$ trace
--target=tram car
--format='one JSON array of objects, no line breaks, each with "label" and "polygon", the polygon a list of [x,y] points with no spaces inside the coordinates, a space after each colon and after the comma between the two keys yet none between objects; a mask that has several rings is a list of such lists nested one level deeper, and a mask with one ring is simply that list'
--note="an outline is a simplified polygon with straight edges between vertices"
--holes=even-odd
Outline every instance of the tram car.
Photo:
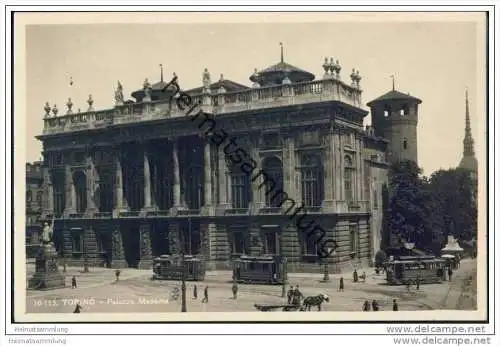
[{"label": "tram car", "polygon": [[263,256],[255,257],[243,255],[233,261],[233,278],[236,282],[250,284],[283,284],[286,279],[286,274],[284,271],[284,259],[280,256]]},{"label": "tram car", "polygon": [[168,255],[163,255],[153,260],[153,279],[158,280],[181,280],[183,274],[185,275],[184,279],[187,281],[203,281],[205,277],[205,264],[200,258],[189,255],[184,255],[184,261],[182,260],[182,256]]},{"label": "tram car", "polygon": [[400,256],[395,258],[391,256],[390,260],[385,263],[386,267],[386,281],[391,285],[397,285],[416,284],[417,280],[420,279],[420,284],[428,284],[441,283],[443,280],[446,268],[446,261],[440,258],[437,258],[433,256]]}]

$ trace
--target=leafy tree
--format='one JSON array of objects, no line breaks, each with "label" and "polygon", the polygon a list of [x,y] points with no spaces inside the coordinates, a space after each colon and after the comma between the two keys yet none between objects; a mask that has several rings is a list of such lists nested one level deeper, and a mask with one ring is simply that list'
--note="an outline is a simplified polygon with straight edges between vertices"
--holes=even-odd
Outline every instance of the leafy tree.
[{"label": "leafy tree", "polygon": [[433,199],[427,179],[421,177],[421,169],[412,161],[403,161],[392,166],[390,172],[389,186],[390,196],[388,210],[388,226],[392,234],[397,236],[409,242],[414,242],[418,248],[424,248],[432,241],[431,226],[435,219],[431,216],[433,205]]},{"label": "leafy tree", "polygon": [[430,184],[437,211],[438,211],[444,235],[452,235],[461,240],[470,240],[476,235],[477,229],[477,207],[475,201],[475,188],[469,172],[460,168],[455,169],[441,170],[434,172],[430,178]]}]

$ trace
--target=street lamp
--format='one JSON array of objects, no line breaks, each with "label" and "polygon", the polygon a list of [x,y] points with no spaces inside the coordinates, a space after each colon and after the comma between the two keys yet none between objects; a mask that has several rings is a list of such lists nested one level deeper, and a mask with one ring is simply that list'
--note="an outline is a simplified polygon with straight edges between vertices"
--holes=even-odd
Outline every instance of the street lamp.
[{"label": "street lamp", "polygon": [[282,273],[283,277],[282,286],[282,295],[283,299],[286,295],[287,273],[287,261],[283,251],[284,247],[283,240],[283,234],[284,230],[282,228],[279,239],[280,243],[280,258],[282,265]]},{"label": "street lamp", "polygon": [[89,272],[88,259],[88,249],[87,232],[87,228],[85,228],[84,231],[84,266],[83,271],[84,273],[88,273]]},{"label": "street lamp", "polygon": [[[324,259],[324,271],[323,282],[328,282],[330,281],[329,274],[329,260],[328,262],[329,256],[326,256]],[[330,254],[331,248],[326,248],[327,253]]]}]

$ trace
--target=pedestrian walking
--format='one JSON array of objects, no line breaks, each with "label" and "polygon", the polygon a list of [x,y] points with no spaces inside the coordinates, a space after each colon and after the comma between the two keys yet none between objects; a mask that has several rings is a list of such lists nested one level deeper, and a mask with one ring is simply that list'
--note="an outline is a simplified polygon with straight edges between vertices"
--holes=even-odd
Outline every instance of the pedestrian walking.
[{"label": "pedestrian walking", "polygon": [[450,282],[452,278],[453,271],[450,266],[448,269],[448,276]]},{"label": "pedestrian walking", "polygon": [[208,303],[208,286],[206,286],[204,290],[204,298],[202,299],[202,303]]},{"label": "pedestrian walking", "polygon": [[366,300],[363,305],[363,311],[370,311],[370,304],[368,300]]},{"label": "pedestrian walking", "polygon": [[197,299],[197,286],[195,283],[193,290],[193,299]]},{"label": "pedestrian walking", "polygon": [[375,300],[373,300],[372,303],[372,307],[373,311],[379,311],[379,309],[378,302]]},{"label": "pedestrian walking", "polygon": [[419,274],[416,279],[416,290],[418,291],[420,287],[421,279]]},{"label": "pedestrian walking", "polygon": [[366,281],[366,273],[364,270],[362,274],[360,277],[363,281],[364,284]]},{"label": "pedestrian walking", "polygon": [[80,313],[83,309],[79,303],[80,302],[77,302],[74,310],[73,313]]},{"label": "pedestrian walking", "polygon": [[407,292],[410,293],[411,285],[411,284],[410,280],[407,280],[406,283]]},{"label": "pedestrian walking", "polygon": [[339,284],[339,292],[343,292],[344,290],[344,281],[343,277],[340,277]]},{"label": "pedestrian walking", "polygon": [[119,279],[121,272],[119,269],[116,269],[115,273],[116,281],[117,283],[119,280]]},{"label": "pedestrian walking", "polygon": [[77,287],[77,283],[76,278],[74,275],[72,278],[72,289],[76,289]]},{"label": "pedestrian walking", "polygon": [[289,290],[287,292],[287,303],[290,304],[291,304],[294,292],[293,286],[290,286]]},{"label": "pedestrian walking", "polygon": [[237,299],[238,287],[236,282],[234,282],[232,286],[233,299],[235,300]]},{"label": "pedestrian walking", "polygon": [[393,311],[398,311],[398,305],[396,299],[393,299]]},{"label": "pedestrian walking", "polygon": [[355,269],[353,273],[353,282],[358,282],[358,278],[359,280],[357,270]]}]

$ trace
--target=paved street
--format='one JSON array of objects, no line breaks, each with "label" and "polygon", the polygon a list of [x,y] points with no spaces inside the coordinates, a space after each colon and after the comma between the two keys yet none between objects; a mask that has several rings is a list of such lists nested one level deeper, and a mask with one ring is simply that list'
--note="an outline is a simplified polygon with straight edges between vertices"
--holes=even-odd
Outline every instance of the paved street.
[{"label": "paved street", "polygon": [[[114,282],[114,270],[101,268],[91,268],[91,273],[80,273],[81,268],[69,268],[67,274],[67,288],[48,291],[27,291],[27,313],[72,312],[78,299],[85,313],[100,312],[180,312],[180,300],[171,300],[171,292],[176,287],[180,287],[180,282],[170,281],[150,281],[151,270],[121,269],[120,282]],[[339,275],[331,275],[331,283],[321,283],[322,275],[314,274],[289,274],[289,284],[298,285],[305,296],[326,293],[330,298],[330,302],[323,305],[324,311],[360,311],[364,301],[376,299],[379,303],[381,310],[391,310],[393,297],[398,300],[400,310],[465,309],[475,309],[475,280],[466,280],[476,272],[476,261],[464,260],[459,270],[455,273],[453,281],[435,285],[422,285],[418,291],[413,287],[409,294],[404,286],[386,286],[384,277],[373,275],[370,267],[366,269],[368,276],[366,283],[353,283],[351,274],[344,274],[345,288],[344,292],[337,292]],[[187,310],[193,312],[211,312],[254,311],[253,303],[274,303],[279,304],[285,302],[281,295],[282,286],[256,285],[239,285],[238,299],[233,301],[231,290],[231,273],[227,271],[207,272],[205,282],[187,282]],[[201,303],[204,287],[209,285],[209,303]],[[77,278],[78,288],[71,290],[71,278],[74,274]],[[196,283],[198,290],[198,299],[193,299],[193,288]],[[34,269],[30,266],[28,270],[28,276],[32,275]]]}]

